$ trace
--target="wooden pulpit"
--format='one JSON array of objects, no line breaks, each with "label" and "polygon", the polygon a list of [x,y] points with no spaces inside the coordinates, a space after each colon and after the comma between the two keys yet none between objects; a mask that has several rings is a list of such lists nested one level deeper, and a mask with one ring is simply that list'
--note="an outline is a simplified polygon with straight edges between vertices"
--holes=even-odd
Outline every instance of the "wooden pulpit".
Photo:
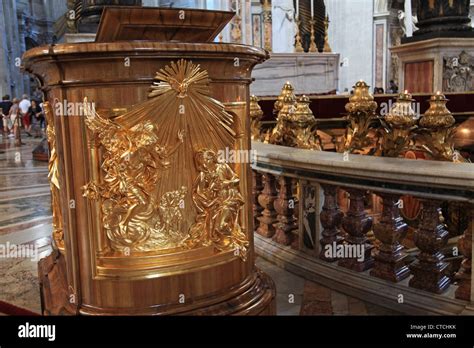
[{"label": "wooden pulpit", "polygon": [[38,78],[46,95],[45,109],[50,150],[49,175],[52,194],[54,252],[39,263],[43,314],[126,315],[182,314],[229,315],[233,314],[268,315],[275,313],[275,289],[272,280],[254,267],[251,179],[249,156],[233,156],[229,161],[228,154],[245,154],[250,152],[249,87],[253,67],[268,58],[267,52],[259,48],[235,44],[213,43],[214,39],[233,14],[228,12],[182,9],[111,7],[105,9],[95,42],[43,46],[27,51],[23,58],[25,70]]}]

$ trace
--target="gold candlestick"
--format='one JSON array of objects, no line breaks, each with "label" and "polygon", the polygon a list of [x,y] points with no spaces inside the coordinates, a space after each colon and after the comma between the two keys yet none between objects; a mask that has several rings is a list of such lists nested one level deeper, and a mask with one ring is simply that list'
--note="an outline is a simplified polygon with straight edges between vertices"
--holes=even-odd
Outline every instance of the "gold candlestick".
[{"label": "gold candlestick", "polygon": [[300,29],[299,29],[301,21],[299,20],[296,21],[297,25],[297,28],[295,46],[295,52],[304,52],[304,50],[302,44],[300,32]]},{"label": "gold candlestick", "polygon": [[316,22],[313,18],[310,22],[311,29],[309,30],[311,31],[310,40],[309,52],[318,52],[318,50],[315,41],[315,31],[314,29]]},{"label": "gold candlestick", "polygon": [[332,51],[332,50],[329,44],[328,34],[329,24],[329,17],[326,15],[324,22],[325,28],[325,36],[324,41],[325,39],[323,52],[327,53],[331,53]]}]

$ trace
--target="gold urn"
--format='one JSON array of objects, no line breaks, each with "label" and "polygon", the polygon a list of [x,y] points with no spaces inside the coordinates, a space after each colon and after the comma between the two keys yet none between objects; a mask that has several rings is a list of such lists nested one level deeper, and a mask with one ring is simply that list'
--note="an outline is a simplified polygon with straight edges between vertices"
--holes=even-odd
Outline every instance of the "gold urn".
[{"label": "gold urn", "polygon": [[418,119],[416,112],[413,110],[412,105],[413,99],[411,94],[406,91],[400,94],[390,110],[381,120],[383,128],[382,145],[383,156],[392,157],[399,157],[403,152],[407,151],[412,143],[414,133],[412,132],[416,127]]},{"label": "gold urn", "polygon": [[300,148],[318,150],[322,150],[321,140],[316,133],[316,119],[310,107],[310,100],[305,94],[298,99],[295,111],[292,118],[291,125],[293,132],[293,137],[296,147]]},{"label": "gold urn", "polygon": [[288,102],[292,104],[295,104],[296,100],[296,98],[294,92],[294,88],[291,83],[287,81],[284,85],[279,96],[274,104],[274,112],[278,114],[283,107],[285,102],[284,100],[286,96]]},{"label": "gold urn", "polygon": [[375,113],[377,108],[377,104],[374,100],[373,96],[369,91],[369,86],[362,80],[357,82],[353,88],[353,93],[345,107],[346,111],[349,113],[346,118],[349,122],[342,143],[338,144],[337,148],[338,152],[346,152],[364,154],[373,154],[376,150],[375,146],[377,142],[370,130],[371,123],[376,118]]},{"label": "gold urn", "polygon": [[455,119],[447,107],[448,99],[439,91],[429,99],[430,107],[419,121],[420,131],[419,141],[422,147],[432,159],[439,160],[457,162],[464,162],[462,156],[454,149]]}]

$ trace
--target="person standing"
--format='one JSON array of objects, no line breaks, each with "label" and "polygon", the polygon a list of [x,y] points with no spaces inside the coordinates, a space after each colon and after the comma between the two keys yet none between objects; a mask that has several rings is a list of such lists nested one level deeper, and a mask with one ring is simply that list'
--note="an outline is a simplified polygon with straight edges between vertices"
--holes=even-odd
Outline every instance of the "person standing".
[{"label": "person standing", "polygon": [[3,121],[3,129],[5,136],[8,135],[12,127],[12,126],[10,122],[9,114],[11,107],[13,104],[10,100],[10,95],[6,95],[2,97],[2,101],[0,104],[0,112],[1,112],[0,116],[2,117]]},{"label": "person standing", "polygon": [[19,127],[19,123],[20,119],[19,120],[20,115],[19,104],[20,103],[19,99],[15,98],[14,97],[13,102],[13,103],[10,109],[9,116],[12,127],[11,134],[10,132],[9,137],[15,137],[17,133],[17,130],[19,133],[20,129],[17,127]]},{"label": "person standing", "polygon": [[19,107],[23,123],[23,125],[28,136],[30,137],[32,136],[30,132],[31,130],[31,116],[32,116],[29,112],[30,106],[31,108],[31,103],[29,99],[28,100],[28,95],[24,94],[20,103],[19,102]]},{"label": "person standing", "polygon": [[41,126],[42,120],[44,117],[41,107],[38,104],[36,100],[32,99],[31,102],[31,106],[28,111],[31,116],[32,120],[31,125],[31,131],[35,134],[34,138],[40,138],[41,136],[41,131],[42,133]]}]

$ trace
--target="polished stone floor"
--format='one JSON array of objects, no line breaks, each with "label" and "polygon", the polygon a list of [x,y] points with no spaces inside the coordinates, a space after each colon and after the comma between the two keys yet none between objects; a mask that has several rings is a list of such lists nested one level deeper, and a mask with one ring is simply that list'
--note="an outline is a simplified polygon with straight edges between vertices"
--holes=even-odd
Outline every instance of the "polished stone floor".
[{"label": "polished stone floor", "polygon": [[[20,148],[13,146],[13,140],[2,137],[0,145],[0,244],[27,246],[36,251],[38,259],[46,256],[51,250],[51,219],[50,196],[47,174],[47,162],[32,161],[32,151],[39,143],[39,139],[23,138],[25,145]],[[304,279],[276,266],[257,256],[257,266],[270,275],[275,282],[277,291],[277,310],[279,315],[388,315],[396,313],[347,296]],[[36,259],[12,257],[0,257],[0,300],[28,309],[40,313],[40,301]]]},{"label": "polished stone floor", "polygon": [[35,312],[40,312],[39,289],[37,274],[37,259],[46,256],[50,251],[51,212],[50,203],[50,194],[47,176],[47,162],[32,161],[32,150],[39,144],[40,140],[25,137],[21,140],[25,143],[19,148],[14,146],[14,140],[2,136],[0,144],[0,244],[5,245],[26,247],[36,253],[36,260],[29,257],[14,257],[5,255],[10,257],[0,257],[0,299]]}]

